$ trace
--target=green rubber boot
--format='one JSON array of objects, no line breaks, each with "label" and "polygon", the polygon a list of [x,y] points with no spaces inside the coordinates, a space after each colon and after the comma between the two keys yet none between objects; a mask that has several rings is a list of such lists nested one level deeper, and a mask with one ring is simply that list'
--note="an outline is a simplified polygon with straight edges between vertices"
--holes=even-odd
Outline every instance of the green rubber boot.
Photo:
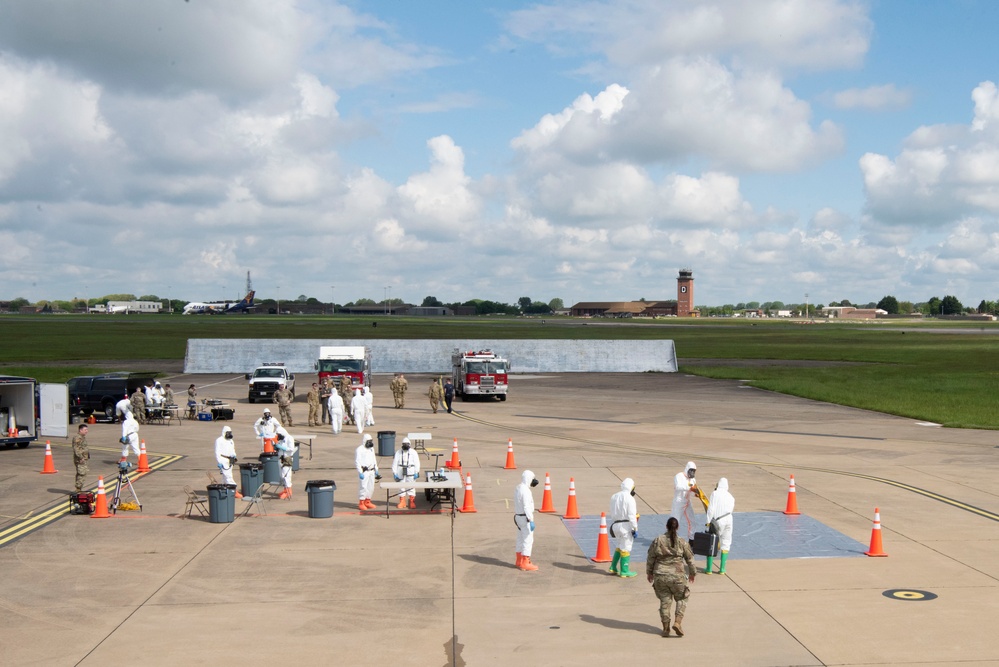
[{"label": "green rubber boot", "polygon": [[637,576],[637,573],[630,571],[630,552],[621,552],[621,568],[618,576],[628,578]]},{"label": "green rubber boot", "polygon": [[721,551],[721,556],[719,574],[726,574],[726,567],[728,551]]},{"label": "green rubber boot", "polygon": [[706,556],[706,565],[704,569],[704,574],[711,574],[713,565],[713,556]]},{"label": "green rubber boot", "polygon": [[621,559],[621,553],[619,549],[616,549],[614,554],[612,563],[608,571],[614,575],[618,575],[618,564]]}]

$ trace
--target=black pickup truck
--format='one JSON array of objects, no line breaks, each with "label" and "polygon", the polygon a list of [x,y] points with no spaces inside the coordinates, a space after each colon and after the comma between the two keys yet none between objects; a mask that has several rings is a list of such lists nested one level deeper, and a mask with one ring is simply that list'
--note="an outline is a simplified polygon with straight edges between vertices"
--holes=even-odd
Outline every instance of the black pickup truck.
[{"label": "black pickup truck", "polygon": [[137,373],[116,372],[95,376],[84,376],[72,378],[67,382],[70,401],[70,413],[85,416],[96,413],[113,422],[115,418],[115,406],[119,400],[132,394],[136,388],[145,386],[148,381],[153,381],[155,376],[154,372]]}]

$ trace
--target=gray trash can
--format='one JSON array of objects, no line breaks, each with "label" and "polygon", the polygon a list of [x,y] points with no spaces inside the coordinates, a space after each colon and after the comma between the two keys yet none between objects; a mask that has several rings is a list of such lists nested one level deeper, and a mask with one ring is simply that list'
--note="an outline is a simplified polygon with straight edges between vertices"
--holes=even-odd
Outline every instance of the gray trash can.
[{"label": "gray trash can", "polygon": [[377,431],[378,445],[377,456],[394,456],[395,452],[395,431]]},{"label": "gray trash can", "polygon": [[239,464],[241,481],[241,494],[249,498],[255,495],[263,480],[263,464],[250,462]]},{"label": "gray trash can", "polygon": [[296,442],[295,448],[293,454],[293,462],[292,471],[297,472],[300,467],[300,446]]},{"label": "gray trash can", "polygon": [[280,465],[280,458],[278,452],[266,452],[259,455],[259,459],[263,465],[263,482],[269,484],[282,484]]},{"label": "gray trash can", "polygon": [[310,518],[329,518],[333,515],[335,483],[333,480],[308,480],[305,487],[308,495],[308,514]]},{"label": "gray trash can", "polygon": [[236,484],[210,484],[207,488],[208,492],[209,506],[209,520],[213,523],[229,523],[234,521],[235,513],[235,498]]}]

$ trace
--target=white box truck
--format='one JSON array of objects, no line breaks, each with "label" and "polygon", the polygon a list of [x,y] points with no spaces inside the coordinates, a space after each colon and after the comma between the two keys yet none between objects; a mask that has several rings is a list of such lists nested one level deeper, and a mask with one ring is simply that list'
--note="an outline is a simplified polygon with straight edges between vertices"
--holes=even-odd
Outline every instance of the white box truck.
[{"label": "white box truck", "polygon": [[335,382],[339,382],[339,377],[345,375],[351,378],[352,388],[356,389],[365,386],[370,386],[371,353],[369,348],[364,346],[321,346],[315,367],[320,383],[328,377],[333,378]]},{"label": "white box truck", "polygon": [[33,378],[0,375],[0,446],[8,448],[18,447],[24,448],[41,436],[66,437],[68,433],[69,410],[68,387],[64,384],[40,384]]}]

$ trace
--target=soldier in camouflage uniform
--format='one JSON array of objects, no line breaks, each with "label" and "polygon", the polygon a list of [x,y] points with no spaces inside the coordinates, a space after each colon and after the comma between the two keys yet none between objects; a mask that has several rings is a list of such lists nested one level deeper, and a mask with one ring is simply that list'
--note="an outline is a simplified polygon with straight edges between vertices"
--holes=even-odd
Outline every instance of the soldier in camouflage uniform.
[{"label": "soldier in camouflage uniform", "polygon": [[352,384],[350,377],[343,374],[340,378],[339,393],[344,402],[345,408],[345,414],[348,424],[354,424],[353,417],[349,408],[351,401],[353,397]]},{"label": "soldier in camouflage uniform", "polygon": [[85,423],[78,426],[78,434],[72,439],[72,445],[74,462],[76,469],[75,488],[77,492],[81,492],[85,483],[85,478],[89,471],[88,466],[88,462],[90,457],[88,445],[86,438],[88,431],[88,427]]},{"label": "soldier in camouflage uniform", "polygon": [[672,628],[680,638],[684,633],[681,625],[690,593],[689,584],[694,582],[695,570],[691,548],[686,540],[678,536],[679,521],[672,515],[667,521],[667,533],[657,537],[649,547],[647,558],[647,577],[660,601],[660,615],[663,627],[662,636],[667,637],[670,631],[670,614],[672,602],[676,600],[677,606]]},{"label": "soldier in camouflage uniform", "polygon": [[429,389],[429,393],[430,405],[434,413],[437,413],[439,405],[443,398],[443,391],[440,384],[440,378],[433,380]]},{"label": "soldier in camouflage uniform", "polygon": [[278,406],[279,412],[279,421],[285,426],[289,428],[293,427],[293,425],[290,407],[293,400],[293,395],[283,383],[274,394],[274,399]]},{"label": "soldier in camouflage uniform", "polygon": [[142,388],[138,387],[132,395],[130,399],[132,407],[132,412],[136,420],[141,424],[146,423],[146,396]]},{"label": "soldier in camouflage uniform", "polygon": [[394,401],[394,406],[396,409],[400,408],[400,403],[399,390],[398,383],[399,375],[400,374],[396,373],[393,378],[389,385],[390,390],[392,393]]},{"label": "soldier in camouflage uniform", "polygon": [[308,426],[319,426],[320,403],[319,392],[319,387],[317,383],[313,383],[311,388],[307,395],[308,413]]},{"label": "soldier in camouflage uniform", "polygon": [[332,418],[330,415],[328,403],[329,399],[332,394],[332,391],[329,376],[320,383],[319,394],[319,398],[321,409],[321,423],[326,424],[328,419],[332,425]]},{"label": "soldier in camouflage uniform", "polygon": [[404,408],[405,400],[405,393],[408,388],[408,383],[403,374],[399,373],[394,378],[390,385],[395,403],[396,409]]}]

